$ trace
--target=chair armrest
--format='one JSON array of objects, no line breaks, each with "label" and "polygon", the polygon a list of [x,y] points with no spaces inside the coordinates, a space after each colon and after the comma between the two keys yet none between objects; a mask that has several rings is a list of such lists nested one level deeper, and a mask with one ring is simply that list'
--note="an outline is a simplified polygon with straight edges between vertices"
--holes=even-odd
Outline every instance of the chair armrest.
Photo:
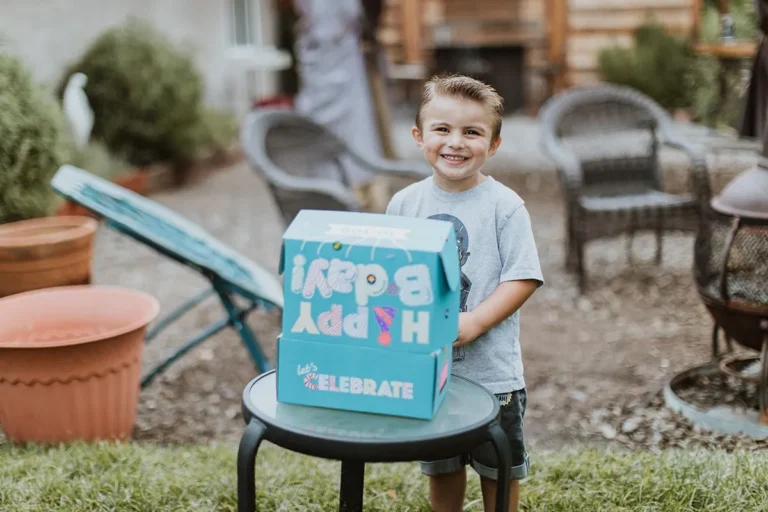
[{"label": "chair armrest", "polygon": [[663,142],[668,146],[681,150],[686,154],[691,163],[690,171],[692,186],[694,193],[699,200],[708,203],[711,198],[711,186],[709,180],[709,174],[707,161],[705,151],[701,147],[694,144],[688,140],[677,130],[669,123],[661,127],[661,134]]},{"label": "chair armrest", "polygon": [[337,201],[350,211],[358,212],[362,211],[362,207],[353,192],[337,181],[324,179],[310,179],[288,175],[279,171],[267,169],[262,167],[264,173],[274,173],[270,180],[277,189],[309,193],[316,193],[326,195]]},{"label": "chair armrest", "polygon": [[242,133],[241,142],[245,156],[250,165],[257,171],[264,174],[268,182],[277,189],[289,190],[303,192],[324,194],[339,202],[351,211],[361,211],[362,209],[354,193],[339,182],[334,180],[313,178],[307,178],[290,175],[277,167],[267,156],[263,148],[263,137],[254,136],[254,132],[260,128],[251,123],[247,123]]},{"label": "chair armrest", "polygon": [[564,193],[569,204],[576,199],[580,194],[582,185],[582,170],[580,161],[572,151],[549,134],[545,133],[541,141],[544,153],[552,159],[556,167],[564,188]]},{"label": "chair armrest", "polygon": [[355,161],[367,167],[374,172],[382,174],[399,175],[416,179],[423,179],[432,175],[432,170],[430,166],[421,160],[396,160],[372,156],[364,156],[352,148],[347,146],[348,153]]}]

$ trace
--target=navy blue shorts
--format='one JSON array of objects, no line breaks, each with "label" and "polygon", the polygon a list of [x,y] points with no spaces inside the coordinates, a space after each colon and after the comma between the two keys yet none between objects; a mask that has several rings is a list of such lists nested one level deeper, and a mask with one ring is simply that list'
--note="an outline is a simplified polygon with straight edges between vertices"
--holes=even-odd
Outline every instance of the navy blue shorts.
[{"label": "navy blue shorts", "polygon": [[[529,459],[525,447],[523,429],[523,421],[527,400],[527,394],[525,389],[496,395],[500,402],[500,425],[505,433],[510,444],[512,455],[512,464],[510,470],[511,480],[519,480],[525,478],[529,472]],[[498,460],[495,449],[492,443],[488,441],[471,452],[447,459],[420,462],[421,472],[426,475],[433,476],[455,472],[460,470],[469,463],[480,476],[496,481],[498,470]]]}]

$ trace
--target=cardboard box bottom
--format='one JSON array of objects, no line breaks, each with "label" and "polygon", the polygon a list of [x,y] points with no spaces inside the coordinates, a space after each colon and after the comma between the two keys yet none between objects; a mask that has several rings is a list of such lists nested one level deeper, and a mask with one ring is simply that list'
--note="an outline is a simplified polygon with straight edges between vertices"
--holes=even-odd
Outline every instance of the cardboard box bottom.
[{"label": "cardboard box bottom", "polygon": [[433,353],[423,354],[388,350],[384,348],[364,348],[352,346],[294,340],[289,338],[281,338],[278,342],[277,367],[277,401],[283,403],[423,419],[431,419],[440,407],[450,384],[452,360],[452,352],[450,344]]}]

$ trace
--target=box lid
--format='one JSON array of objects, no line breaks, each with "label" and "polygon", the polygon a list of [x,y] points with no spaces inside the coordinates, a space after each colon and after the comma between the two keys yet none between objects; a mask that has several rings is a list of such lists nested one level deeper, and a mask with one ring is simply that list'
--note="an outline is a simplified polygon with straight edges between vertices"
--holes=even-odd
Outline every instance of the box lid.
[{"label": "box lid", "polygon": [[314,243],[329,244],[340,242],[361,247],[389,248],[410,251],[430,252],[439,255],[445,279],[451,290],[456,290],[459,285],[460,275],[454,228],[450,222],[441,220],[395,216],[382,214],[320,210],[301,210],[284,233],[278,273],[283,274],[285,263],[285,241],[292,240]]},{"label": "box lid", "polygon": [[318,242],[332,242],[343,239],[347,243],[353,243],[357,245],[374,246],[385,248],[405,249],[437,253],[441,251],[453,226],[445,221],[368,213],[316,210],[301,210],[283,235],[284,241],[289,239]]}]

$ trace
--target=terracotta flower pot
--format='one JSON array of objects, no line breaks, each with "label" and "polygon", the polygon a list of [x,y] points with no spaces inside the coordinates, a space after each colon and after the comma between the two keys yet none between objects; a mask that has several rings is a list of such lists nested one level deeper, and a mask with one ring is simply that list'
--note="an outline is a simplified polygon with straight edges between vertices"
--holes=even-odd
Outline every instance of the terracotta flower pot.
[{"label": "terracotta flower pot", "polygon": [[94,212],[85,208],[82,206],[67,199],[66,201],[62,202],[55,212],[56,216],[64,217],[71,216],[86,216],[100,221],[100,216]]},{"label": "terracotta flower pot", "polygon": [[12,442],[54,443],[81,440],[89,441],[101,439],[122,440],[130,438],[135,419],[140,387],[141,363],[147,325],[155,319],[159,311],[158,300],[145,293],[123,288],[99,286],[68,286],[28,292],[0,299],[0,423],[0,427]]},{"label": "terracotta flower pot", "polygon": [[91,265],[94,237],[98,224],[95,220],[82,216],[50,217],[33,219],[0,225],[0,297],[32,290],[67,285],[89,284],[91,277]]},{"label": "terracotta flower pot", "polygon": [[112,180],[115,184],[141,195],[145,195],[146,194],[148,179],[147,173],[140,168],[136,168],[119,176]]}]

